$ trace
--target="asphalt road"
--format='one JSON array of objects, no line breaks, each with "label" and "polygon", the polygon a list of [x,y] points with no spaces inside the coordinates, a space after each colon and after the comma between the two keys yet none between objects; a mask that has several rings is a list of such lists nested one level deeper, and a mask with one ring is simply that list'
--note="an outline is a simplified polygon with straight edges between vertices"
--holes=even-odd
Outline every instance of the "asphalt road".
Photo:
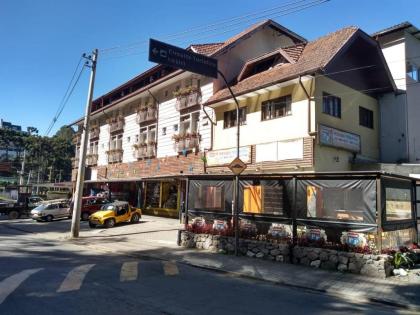
[{"label": "asphalt road", "polygon": [[[394,314],[399,310],[379,305],[362,305],[330,296],[262,282],[234,277],[173,262],[150,259],[138,260],[118,255],[95,252],[88,248],[56,240],[42,238],[42,232],[28,233],[21,229],[16,229],[10,224],[0,224],[0,314],[15,315],[38,314],[224,314]],[[32,228],[44,230],[68,226],[69,221],[52,222],[44,225],[27,220],[21,224],[30,224]]]}]

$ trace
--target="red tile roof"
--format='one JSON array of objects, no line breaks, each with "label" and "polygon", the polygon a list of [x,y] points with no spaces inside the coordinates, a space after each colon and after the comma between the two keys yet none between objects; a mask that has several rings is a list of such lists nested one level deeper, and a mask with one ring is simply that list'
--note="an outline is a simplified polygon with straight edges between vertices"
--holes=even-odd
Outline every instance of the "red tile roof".
[{"label": "red tile roof", "polygon": [[285,47],[287,48],[282,48],[284,52],[286,52],[291,58],[293,60],[296,62],[297,62],[301,55],[306,45],[306,43],[300,43],[293,46]]},{"label": "red tile roof", "polygon": [[[243,94],[278,83],[295,78],[299,76],[315,72],[326,66],[329,62],[352,36],[359,30],[355,27],[348,27],[322,37],[305,45],[299,46],[297,45],[293,48],[289,48],[288,51],[294,58],[298,58],[296,63],[292,64],[283,64],[247,78],[237,83],[232,89],[236,96]],[[230,91],[226,88],[215,93],[205,104],[209,105],[231,98]],[[299,50],[303,50],[299,58]]]},{"label": "red tile roof", "polygon": [[225,44],[223,43],[208,43],[204,44],[193,44],[189,46],[191,47],[194,52],[208,56],[212,54],[223,45]]}]

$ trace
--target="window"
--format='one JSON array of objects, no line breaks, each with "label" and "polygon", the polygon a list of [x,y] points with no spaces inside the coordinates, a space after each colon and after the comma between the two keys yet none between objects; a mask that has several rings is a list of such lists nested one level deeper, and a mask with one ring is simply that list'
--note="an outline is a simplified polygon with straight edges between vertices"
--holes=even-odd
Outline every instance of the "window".
[{"label": "window", "polygon": [[155,143],[156,141],[156,126],[152,125],[154,126],[150,126],[148,130],[148,140],[149,144]]},{"label": "window", "polygon": [[98,141],[93,141],[95,142],[91,142],[90,145],[89,150],[89,154],[98,154]]},{"label": "window", "polygon": [[282,117],[293,114],[292,113],[291,109],[291,105],[292,99],[290,94],[286,96],[275,99],[266,101],[262,103],[261,109],[262,119],[264,121]]},{"label": "window", "polygon": [[173,127],[174,132],[177,132],[178,130],[178,124],[174,124]]},{"label": "window", "polygon": [[341,118],[341,100],[339,97],[335,96],[329,94],[324,92],[323,95],[323,113],[339,118]]},{"label": "window", "polygon": [[253,213],[283,215],[283,186],[254,185],[252,186],[245,186],[243,192],[243,213]]},{"label": "window", "polygon": [[[237,126],[236,119],[237,121],[236,114],[236,109],[230,111],[224,112],[224,128],[230,128],[236,126]],[[246,107],[243,107],[239,109],[240,126],[246,124]]]},{"label": "window", "polygon": [[112,136],[110,143],[110,150],[121,150],[122,148],[122,134],[118,134],[120,135],[116,135]]},{"label": "window", "polygon": [[412,219],[412,211],[411,192],[410,185],[409,184],[405,185],[396,185],[393,187],[385,187],[386,205],[385,203],[386,213],[386,220],[389,221],[407,220]]},{"label": "window", "polygon": [[363,126],[373,129],[374,124],[373,119],[373,111],[370,110],[363,107],[359,107],[359,123],[362,127]]},{"label": "window", "polygon": [[162,135],[166,135],[167,131],[167,129],[168,128],[164,127],[162,129]]},{"label": "window", "polygon": [[216,210],[223,211],[224,205],[224,186],[200,186],[198,191],[198,195],[194,203],[194,208],[199,209]]},{"label": "window", "polygon": [[198,131],[199,113],[200,112],[195,112],[190,114],[186,115],[180,117],[180,126],[179,131],[180,129],[180,134],[184,135],[190,133],[194,133]]},{"label": "window", "polygon": [[365,216],[366,208],[364,202],[364,191],[360,188],[350,188],[328,187],[319,187],[311,185],[307,185],[306,189],[307,201],[307,217],[327,219],[359,221],[365,221]]},{"label": "window", "polygon": [[408,76],[412,79],[416,81],[419,81],[420,79],[420,75],[419,71],[420,69],[414,64],[408,62],[406,66],[407,70],[407,76]]}]

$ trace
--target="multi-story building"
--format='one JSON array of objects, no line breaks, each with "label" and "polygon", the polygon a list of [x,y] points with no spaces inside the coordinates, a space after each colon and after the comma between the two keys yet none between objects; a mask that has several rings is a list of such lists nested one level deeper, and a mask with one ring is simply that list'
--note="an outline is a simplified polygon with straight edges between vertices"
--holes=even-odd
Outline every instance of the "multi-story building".
[{"label": "multi-story building", "polygon": [[[352,163],[362,160],[375,161],[379,160],[379,112],[377,96],[374,87],[387,86],[386,91],[395,91],[395,86],[377,42],[358,28],[346,28],[311,42],[278,24],[269,20],[258,24],[222,43],[191,45],[188,49],[218,59],[219,68],[230,83],[240,103],[240,143],[241,159],[248,164],[247,172],[268,172],[350,170]],[[236,133],[236,114],[234,102],[222,80],[209,78],[160,65],[154,67],[95,100],[92,107],[86,178],[91,189],[109,189],[114,196],[128,199],[133,203],[143,207],[146,213],[177,215],[185,190],[185,184],[181,177],[188,174],[221,173],[227,171],[226,165],[235,157]],[[75,139],[76,145],[80,140],[79,133]],[[77,120],[76,124],[80,126],[83,120]]]},{"label": "multi-story building", "polygon": [[381,106],[381,161],[389,163],[398,163],[402,162],[415,163],[419,163],[420,159],[420,124],[418,123],[420,115],[420,30],[407,21],[375,33],[371,36],[379,42],[397,88],[397,92],[384,94],[380,100]]}]

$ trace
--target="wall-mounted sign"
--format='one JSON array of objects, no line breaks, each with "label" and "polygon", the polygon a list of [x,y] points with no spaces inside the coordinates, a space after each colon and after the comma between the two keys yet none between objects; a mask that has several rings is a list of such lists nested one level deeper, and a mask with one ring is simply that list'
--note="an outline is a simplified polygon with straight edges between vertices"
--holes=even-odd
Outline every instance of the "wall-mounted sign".
[{"label": "wall-mounted sign", "polygon": [[359,135],[343,131],[330,127],[323,125],[319,125],[319,140],[320,144],[339,148],[347,150],[354,152],[361,152],[361,139]]},{"label": "wall-mounted sign", "polygon": [[[227,165],[231,163],[236,157],[237,153],[235,148],[230,149],[210,151],[206,154],[207,166],[216,166]],[[240,147],[240,160],[247,164],[251,163],[251,146],[247,146],[245,147]]]}]

